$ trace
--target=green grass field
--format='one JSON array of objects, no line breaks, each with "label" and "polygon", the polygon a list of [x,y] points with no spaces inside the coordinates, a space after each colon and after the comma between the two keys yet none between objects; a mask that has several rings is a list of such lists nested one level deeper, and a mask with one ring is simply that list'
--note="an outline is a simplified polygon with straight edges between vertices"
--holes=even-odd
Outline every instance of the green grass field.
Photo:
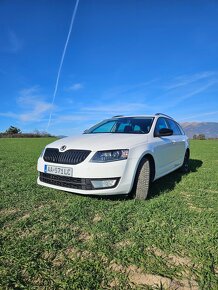
[{"label": "green grass field", "polygon": [[191,172],[187,175],[182,175],[177,172],[171,174],[155,182],[152,186],[149,200],[143,201],[136,201],[128,199],[88,197],[41,187],[36,184],[37,173],[36,168],[37,159],[44,146],[53,139],[0,139],[0,192],[1,196],[0,211],[1,234],[0,247],[0,289],[217,289],[218,259],[218,204],[217,200],[218,192],[218,141],[191,141]]}]

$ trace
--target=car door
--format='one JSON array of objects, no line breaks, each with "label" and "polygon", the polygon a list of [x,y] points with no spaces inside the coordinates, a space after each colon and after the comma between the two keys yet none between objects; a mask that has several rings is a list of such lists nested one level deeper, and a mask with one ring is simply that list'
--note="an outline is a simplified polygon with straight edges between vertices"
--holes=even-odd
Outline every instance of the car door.
[{"label": "car door", "polygon": [[165,128],[169,128],[168,122],[167,122],[166,118],[163,117],[159,117],[156,123],[154,131],[154,138],[153,142],[154,148],[153,146],[156,168],[156,178],[160,177],[164,175],[173,170],[174,166],[175,158],[175,154],[174,152],[173,154],[174,146],[172,142],[172,136],[165,136],[155,137],[156,133],[158,133],[160,129]]},{"label": "car door", "polygon": [[171,130],[173,130],[173,134],[171,137],[172,142],[173,146],[172,154],[175,156],[173,156],[174,162],[174,167],[178,167],[182,165],[184,159],[186,147],[186,142],[185,137],[179,127],[175,121],[171,119],[167,119],[168,125]]}]

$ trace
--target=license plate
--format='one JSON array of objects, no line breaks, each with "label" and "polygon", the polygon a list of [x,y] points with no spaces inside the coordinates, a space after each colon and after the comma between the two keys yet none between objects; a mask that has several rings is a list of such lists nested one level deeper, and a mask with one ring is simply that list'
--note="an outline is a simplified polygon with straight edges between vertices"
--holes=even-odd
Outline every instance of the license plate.
[{"label": "license plate", "polygon": [[53,175],[67,176],[71,176],[73,175],[73,171],[72,168],[63,167],[55,166],[45,165],[44,168],[44,173],[55,174]]}]

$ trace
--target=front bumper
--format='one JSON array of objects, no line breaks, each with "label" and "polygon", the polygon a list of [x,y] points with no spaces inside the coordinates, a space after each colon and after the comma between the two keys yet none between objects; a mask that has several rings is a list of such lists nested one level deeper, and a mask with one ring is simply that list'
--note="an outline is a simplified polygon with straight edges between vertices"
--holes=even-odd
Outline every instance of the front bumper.
[{"label": "front bumper", "polygon": [[78,178],[72,177],[62,176],[51,174],[40,172],[39,173],[39,180],[44,183],[49,183],[47,184],[55,185],[67,188],[76,189],[87,190],[104,189],[113,188],[117,186],[120,179],[121,178],[116,178],[106,179],[107,180],[111,180],[111,179],[115,182],[113,186],[96,188],[93,185],[92,181],[99,181],[106,180],[104,179],[98,179],[82,178]]},{"label": "front bumper", "polygon": [[[37,180],[37,184],[56,189],[80,194],[101,195],[105,195],[128,194],[131,190],[132,186],[135,174],[134,174],[136,166],[136,159],[130,159],[106,163],[94,163],[87,160],[79,164],[75,165],[66,165],[50,163],[46,162],[40,157],[38,161],[37,169],[39,173],[39,176]],[[47,174],[44,173],[44,165],[55,165],[63,167],[72,168],[73,170],[73,177],[62,177],[57,175]],[[95,179],[116,179],[115,186],[108,188],[94,189],[90,181]]]}]

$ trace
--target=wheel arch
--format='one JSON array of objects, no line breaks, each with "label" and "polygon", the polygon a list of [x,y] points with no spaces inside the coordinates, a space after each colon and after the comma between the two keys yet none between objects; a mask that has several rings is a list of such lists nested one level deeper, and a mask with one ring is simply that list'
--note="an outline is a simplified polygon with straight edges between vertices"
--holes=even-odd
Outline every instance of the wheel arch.
[{"label": "wheel arch", "polygon": [[139,167],[142,161],[146,158],[148,159],[151,165],[151,181],[153,181],[154,180],[156,171],[155,166],[155,161],[153,155],[149,152],[147,152],[143,154],[140,158],[137,164],[134,174],[130,192],[132,191],[135,183],[135,181]]},{"label": "wheel arch", "polygon": [[150,181],[152,182],[154,180],[155,176],[155,161],[153,156],[150,152],[146,152],[146,153],[142,155],[137,164],[136,169],[135,171],[133,180],[130,192],[129,194],[132,195],[132,193],[134,190],[135,183],[138,172],[140,165],[143,161],[144,159],[148,159],[151,166],[151,172]]},{"label": "wheel arch", "polygon": [[188,152],[188,157],[190,157],[190,148],[188,148],[190,147],[186,148],[186,152],[184,153]]},{"label": "wheel arch", "polygon": [[156,171],[155,166],[155,162],[154,158],[150,153],[146,153],[142,158],[141,160],[145,158],[147,158],[149,161],[151,166],[150,170],[151,168],[151,181],[153,181],[155,177],[155,173]]}]

